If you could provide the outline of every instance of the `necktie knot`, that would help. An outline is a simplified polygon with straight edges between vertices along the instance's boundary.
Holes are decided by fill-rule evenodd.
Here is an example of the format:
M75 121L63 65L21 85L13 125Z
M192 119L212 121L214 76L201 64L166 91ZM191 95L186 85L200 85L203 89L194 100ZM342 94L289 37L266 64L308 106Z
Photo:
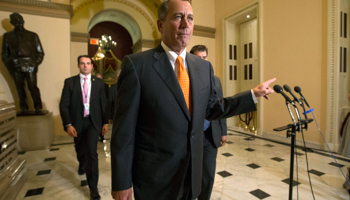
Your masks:
M176 60L176 62L179 62L179 64L183 64L182 59L181 55L180 57L179 55Z
M84 81L88 80L87 79L87 77L84 77Z

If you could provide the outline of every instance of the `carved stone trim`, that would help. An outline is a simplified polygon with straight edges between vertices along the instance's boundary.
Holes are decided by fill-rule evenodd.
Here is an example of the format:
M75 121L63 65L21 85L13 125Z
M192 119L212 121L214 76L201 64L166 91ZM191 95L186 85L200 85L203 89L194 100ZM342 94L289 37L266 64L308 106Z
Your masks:
M74 42L79 42L88 43L90 38L90 34L88 33L87 33L71 32L71 41Z
M328 144L332 151L334 150L338 150L339 141L338 130L339 132L338 117L338 100L339 86L338 79L339 75L337 67L339 63L338 59L339 57L339 22L339 0L328 0L328 34L327 42L328 40L327 49L327 104L326 131L325 136Z
M136 5L126 0L88 0L79 4L79 5L75 7L73 12L74 14L78 13L81 9L93 3L98 2L108 1L120 3L128 6L134 9L142 15L148 22L152 29L152 34L154 39L157 39L157 29L153 19L142 9Z
M215 38L215 34L216 30L215 28L207 27L198 25L194 25L194 28L193 35L198 36L213 38Z
M73 7L70 5L60 4L56 3L39 1L29 0L0 0L0 10L3 11L15 12L29 14L59 18L61 18L70 19L73 13Z

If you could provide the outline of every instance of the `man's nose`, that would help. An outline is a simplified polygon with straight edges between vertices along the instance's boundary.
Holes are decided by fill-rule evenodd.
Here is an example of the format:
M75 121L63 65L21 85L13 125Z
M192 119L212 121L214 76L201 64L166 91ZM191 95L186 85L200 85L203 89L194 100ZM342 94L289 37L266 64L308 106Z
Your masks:
M187 18L183 18L181 21L181 27L184 28L188 28L189 26L189 22Z

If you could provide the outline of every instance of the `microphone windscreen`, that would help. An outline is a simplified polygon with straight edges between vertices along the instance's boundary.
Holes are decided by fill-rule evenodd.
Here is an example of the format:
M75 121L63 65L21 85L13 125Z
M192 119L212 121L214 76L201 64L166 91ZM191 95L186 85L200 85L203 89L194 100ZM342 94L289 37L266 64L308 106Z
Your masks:
M300 93L301 91L300 87L299 86L295 86L294 89L295 92Z
M291 88L287 85L286 84L283 86L284 90L286 90L287 92L291 92Z
M279 85L274 85L273 89L274 89L275 92L279 93L283 91L282 87Z

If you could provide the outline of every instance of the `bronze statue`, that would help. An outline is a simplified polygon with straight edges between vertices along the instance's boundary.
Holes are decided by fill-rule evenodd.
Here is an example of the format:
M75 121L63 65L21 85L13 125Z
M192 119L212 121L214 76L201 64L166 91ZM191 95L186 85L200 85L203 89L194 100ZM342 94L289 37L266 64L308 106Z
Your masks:
M25 89L25 79L34 102L34 107L37 113L42 111L42 103L39 89L37 86L37 77L38 65L40 65L43 59L44 54L39 38L37 34L24 29L24 22L23 18L20 14L16 13L12 13L10 16L10 23L14 26L14 30L4 34L3 38L2 53L2 59L11 76L15 83L20 102L20 108L22 112L28 112L28 104Z

